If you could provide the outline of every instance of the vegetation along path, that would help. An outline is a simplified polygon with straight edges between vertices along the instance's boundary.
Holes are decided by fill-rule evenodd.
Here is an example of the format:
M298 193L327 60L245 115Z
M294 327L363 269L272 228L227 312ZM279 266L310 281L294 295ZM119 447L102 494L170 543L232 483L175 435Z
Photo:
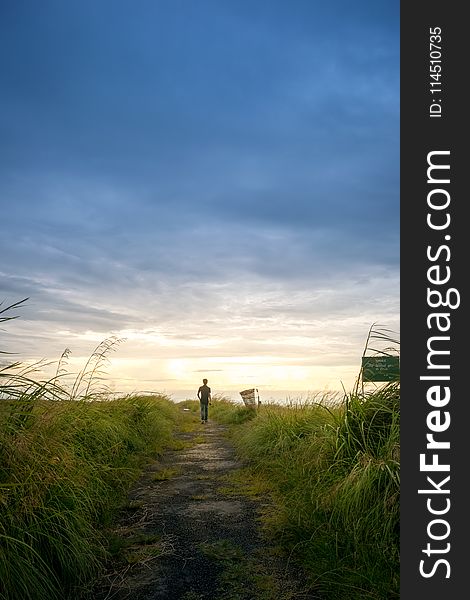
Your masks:
M193 423L177 436L174 446L146 469L145 473L130 492L128 503L115 526L113 534L116 541L116 558L86 597L95 600L220 600L314 600L316 596L304 588L304 579L288 560L262 535L259 518L261 512L269 509L269 501L266 495L247 493L243 466L226 434L226 426L216 423L196 424L196 416L187 414Z

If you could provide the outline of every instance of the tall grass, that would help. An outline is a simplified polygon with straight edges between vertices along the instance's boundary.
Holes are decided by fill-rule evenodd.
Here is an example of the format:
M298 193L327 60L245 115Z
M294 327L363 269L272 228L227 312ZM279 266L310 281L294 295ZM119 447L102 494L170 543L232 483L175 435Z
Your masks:
M399 501L400 479L400 388L399 381L365 387L360 373L352 392L340 399L326 395L300 403L262 405L254 410L220 399L211 410L214 418L232 425L232 434L240 454L249 461L258 478L263 476L272 489L275 510L263 516L268 530L289 553L304 565L306 572L322 598L330 600L388 600L399 597ZM373 324L368 333L364 353L396 355L398 342L390 331Z
M74 588L82 584L98 571L106 553L105 541L101 533L122 501L130 484L138 474L144 458L159 453L170 439L177 416L175 404L165 397L141 397L135 396L107 402L52 401L35 399L26 421L18 417L16 401L0 401L0 541L0 597L4 600L65 598Z
M264 522L271 533L285 549L301 562L323 598L340 599L391 599L399 596L399 384L389 384L367 395L349 395L342 404L333 405L322 401L289 406L263 405L254 411L245 408L226 401L216 403L212 412L215 418L232 425L232 434L240 454L249 461L257 475L266 478L272 489L276 508L264 516Z
M176 405L166 396L130 396L108 401L103 384L103 369L108 355L119 341L115 338L110 338L97 346L81 371L72 380L71 385L65 385L67 351L62 355L53 378L43 381L35 379L35 366L24 366L17 361L0 367L0 599L5 600L62 600L76 597L76 591L99 572L107 555L106 541L103 532L126 497L128 488L138 475L145 461L161 452L170 441L180 413ZM0 310L0 320L8 320ZM19 302L3 310L18 307Z

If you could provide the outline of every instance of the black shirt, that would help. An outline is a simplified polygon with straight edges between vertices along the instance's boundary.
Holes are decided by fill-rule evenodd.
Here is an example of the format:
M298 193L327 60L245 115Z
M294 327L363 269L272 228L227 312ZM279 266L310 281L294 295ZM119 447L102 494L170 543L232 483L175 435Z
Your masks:
M204 403L208 403L209 399L209 395L211 394L211 390L209 386L205 385L203 385L199 387L198 392L198 398L199 396L201 402Z

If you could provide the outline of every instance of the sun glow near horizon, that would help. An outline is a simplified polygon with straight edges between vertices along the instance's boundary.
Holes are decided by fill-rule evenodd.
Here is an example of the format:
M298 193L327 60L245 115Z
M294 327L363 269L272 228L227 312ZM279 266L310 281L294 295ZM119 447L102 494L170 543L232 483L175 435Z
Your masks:
M310 389L340 390L343 383L346 388L351 387L358 373L359 366L334 366L289 364L292 360L281 357L246 357L234 356L229 358L225 357L209 357L202 359L121 359L113 360L108 371L108 379L114 382L114 386L122 391L149 388L157 390L188 389L197 389L203 377L208 378L215 392L222 390L240 390L251 387L261 387L271 390L283 390L302 391Z
M114 392L131 393L147 390L169 394L177 390L187 390L192 396L204 376L210 380L215 393L236 392L253 387L277 393L281 390L305 394L306 390L319 390L327 392L351 391L359 373L362 354L371 322L363 314L347 316L344 310L336 314L323 309L315 312L316 318L309 321L305 309L299 311L288 295L286 297L280 317L277 312L254 318L250 312L232 313L229 318L214 309L212 319L177 320L175 314L157 326L128 327L110 332L102 329L83 329L79 322L70 322L68 328L64 317L55 329L51 328L46 341L43 320L17 321L10 327L16 334L10 338L22 341L29 352L23 358L30 362L45 360L51 364L38 375L46 378L54 375L58 359L66 347L70 350L64 367L71 379L82 370L92 354L104 340L113 338L115 343L102 362L103 384ZM386 304L381 313L382 323L398 331L398 317L394 318ZM143 314L141 318L148 322L148 317ZM254 311L259 312L258 306L254 305Z

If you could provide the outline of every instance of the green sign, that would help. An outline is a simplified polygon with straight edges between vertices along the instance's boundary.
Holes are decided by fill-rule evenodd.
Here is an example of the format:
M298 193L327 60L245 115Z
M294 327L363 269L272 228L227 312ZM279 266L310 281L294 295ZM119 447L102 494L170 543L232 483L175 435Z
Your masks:
M400 372L399 363L399 357L395 356L375 356L373 357L362 357L362 381L367 382L398 381Z

